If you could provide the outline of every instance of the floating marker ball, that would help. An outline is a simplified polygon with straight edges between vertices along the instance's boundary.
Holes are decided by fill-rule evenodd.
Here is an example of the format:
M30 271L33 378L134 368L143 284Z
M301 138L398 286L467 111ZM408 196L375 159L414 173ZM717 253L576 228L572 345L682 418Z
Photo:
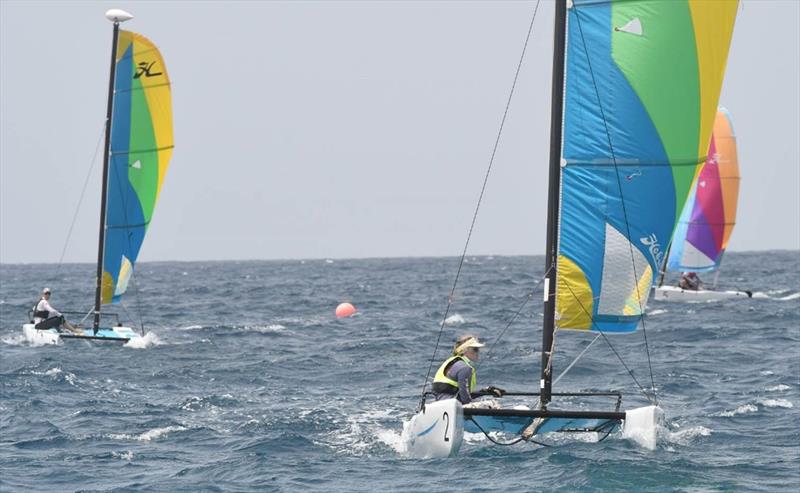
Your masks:
M355 307L350 303L345 302L338 305L335 312L337 318L341 318L348 317L352 316L356 311Z

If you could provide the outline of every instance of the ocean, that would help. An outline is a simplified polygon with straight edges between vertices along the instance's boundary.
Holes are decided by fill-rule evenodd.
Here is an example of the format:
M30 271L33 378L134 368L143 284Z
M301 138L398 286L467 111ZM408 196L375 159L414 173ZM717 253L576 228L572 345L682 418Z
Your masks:
M610 348L610 343L646 389L653 381L666 418L655 450L644 449L616 433L600 443L589 437L551 437L547 447L527 443L504 447L493 445L482 435L468 435L457 458L421 461L406 456L403 426L414 413L428 368L446 358L456 336L471 332L488 341L478 371L479 386L493 384L509 390L536 391L539 377L542 309L541 296L542 257L467 257L436 355L434 350L459 259L455 258L191 262L141 262L120 314L127 323L149 334L139 347L71 340L55 346L31 346L20 334L27 311L44 285L53 289L52 304L60 310L88 311L93 301L94 264L0 265L0 491L564 491L798 491L800 476L800 251L727 253L718 287L750 289L765 297L706 303L649 302L644 331L598 340L557 385L556 391L617 390L624 392L623 409L647 404L638 387ZM591 340L592 334L564 331L557 334L556 377ZM346 300L359 310L352 318L336 319L333 310Z

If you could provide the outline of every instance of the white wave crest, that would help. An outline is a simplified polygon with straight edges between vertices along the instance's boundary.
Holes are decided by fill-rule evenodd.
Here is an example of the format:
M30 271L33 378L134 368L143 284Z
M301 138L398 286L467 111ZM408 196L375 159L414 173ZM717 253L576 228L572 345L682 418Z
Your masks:
M2 338L0 341L8 345L17 346L21 346L27 343L27 339L24 335L20 334L10 335Z
M655 309L648 313L646 314L650 316L660 315L665 313L669 313L667 309Z
M788 400L784 399L764 399L759 401L759 403L766 407L771 408L792 408L794 407L792 402Z
M250 331L254 331L262 333L271 333L280 332L286 329L286 327L280 324L272 324L268 325L263 325L245 326L244 329Z
M800 292L797 292L777 299L781 301L785 301L794 300L800 298Z
M732 417L737 415L748 414L758 412L758 407L753 404L745 404L738 407L734 410L725 411L718 413L712 415L712 416L727 417Z
M465 319L460 315L459 314L455 314L450 316L445 319L445 324L448 325L460 325L465 323Z
M680 445L687 445L692 442L695 438L700 437L709 436L713 433L711 429L701 426L695 426L673 432L666 430L660 430L668 442Z
M52 345L53 341L43 338L30 338L23 334L19 334L15 333L7 336L0 339L4 343L13 346L23 346L38 347Z
M410 443L406 438L405 430L406 424L404 422L404 430L401 434L393 430L385 429L379 429L376 433L376 437L378 441L390 447L396 452L400 454L405 454L407 451Z
M112 457L115 458L127 461L129 462L133 460L133 455L132 451L114 452L112 450Z
M154 332L149 332L144 336L130 339L124 346L126 347L138 349L143 349L154 346L163 344Z
M186 331L193 330L199 330L203 328L203 326L201 325L189 325L191 326L183 327L179 328L178 330Z
M126 440L149 441L159 438L173 431L181 431L187 429L185 426L172 426L162 427L149 430L138 435L133 434L115 433L106 435L106 437L116 440Z
M780 385L771 386L764 389L768 392L781 392L792 389L791 388L791 386L783 384L778 384Z

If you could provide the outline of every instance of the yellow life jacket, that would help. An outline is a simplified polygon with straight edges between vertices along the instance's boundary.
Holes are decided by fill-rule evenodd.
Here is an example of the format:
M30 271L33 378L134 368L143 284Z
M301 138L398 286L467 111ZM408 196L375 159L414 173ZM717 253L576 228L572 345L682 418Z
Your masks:
M468 357L458 355L460 356L453 356L444 361L435 374L433 382L435 391L436 384L446 384L453 387L455 391L452 393L457 393L458 389L458 382L450 378L446 374L446 372L455 360L460 359L472 369L469 390L471 394L477 385L476 371Z

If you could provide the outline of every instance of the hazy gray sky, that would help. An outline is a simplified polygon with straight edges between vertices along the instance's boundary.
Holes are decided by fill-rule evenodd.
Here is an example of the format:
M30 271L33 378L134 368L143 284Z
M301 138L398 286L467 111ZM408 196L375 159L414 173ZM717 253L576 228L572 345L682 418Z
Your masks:
M458 255L461 251L535 2L46 2L0 1L0 262L57 262L103 127L112 25L102 15L110 7L124 8L136 16L123 27L146 35L162 49L172 79L176 150L139 260L250 259ZM739 9L721 101L731 112L738 137L742 178L738 222L729 250L800 249L800 36L800 1L744 1ZM544 250L553 3L543 1L470 248L472 254L541 254ZM64 261L95 261L99 211L100 160L98 156Z

